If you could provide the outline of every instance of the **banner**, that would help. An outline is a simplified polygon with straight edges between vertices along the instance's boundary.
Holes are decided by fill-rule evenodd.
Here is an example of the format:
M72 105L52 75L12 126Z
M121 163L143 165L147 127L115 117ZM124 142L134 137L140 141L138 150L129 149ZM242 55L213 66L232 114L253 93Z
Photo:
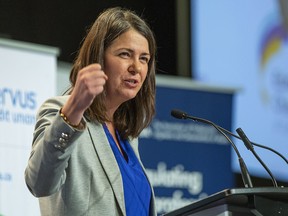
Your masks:
M0 66L1 70L0 91L0 129L1 133L0 140L0 216L32 215L35 216L40 215L37 199L33 197L26 187L24 177L24 171L27 164L31 149L33 132L35 121L35 114L42 102L49 97L55 95L56 83L55 85L57 63L56 58L59 50L54 48L9 40L5 39L0 39Z
M234 187L234 182L233 173L231 167L231 144L215 128L210 125L192 121L193 120L181 120L173 118L170 114L172 109L179 109L186 112L191 115L209 120L229 130L231 126L232 106L234 90L230 89L224 89L214 88L210 86L203 86L197 83L174 77L161 77L157 76L157 81L156 108L156 116L152 123L141 135L139 150L145 167L155 191L157 212L160 214L169 212L224 189Z

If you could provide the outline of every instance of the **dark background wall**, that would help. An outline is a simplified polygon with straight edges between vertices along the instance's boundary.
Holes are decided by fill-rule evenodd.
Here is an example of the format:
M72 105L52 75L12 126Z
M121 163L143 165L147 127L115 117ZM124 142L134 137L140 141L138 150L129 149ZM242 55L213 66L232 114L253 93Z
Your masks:
M158 74L163 74L176 75L176 60L176 5L174 0L159 1L151 0L97 0L92 0L70 1L66 0L56 1L31 0L27 1L15 0L0 0L0 37L4 37L17 40L58 47L61 52L59 58L60 61L72 62L75 57L76 52L82 39L85 34L87 29L94 21L102 10L109 7L118 6L122 6L133 10L143 17L149 23L155 34L158 45Z

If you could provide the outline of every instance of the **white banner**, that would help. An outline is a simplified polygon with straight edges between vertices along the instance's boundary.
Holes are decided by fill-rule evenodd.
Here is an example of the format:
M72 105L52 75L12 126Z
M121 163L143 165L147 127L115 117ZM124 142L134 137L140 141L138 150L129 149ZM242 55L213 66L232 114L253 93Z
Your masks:
M1 133L0 138L0 216L7 216L30 215L36 216L40 214L38 200L30 194L25 184L24 176L24 172L29 156L31 148L33 131L35 122L35 115L42 102L49 97L55 95L56 89L56 74L58 49L54 48L4 39L0 39L0 72L1 76L0 83L0 129Z

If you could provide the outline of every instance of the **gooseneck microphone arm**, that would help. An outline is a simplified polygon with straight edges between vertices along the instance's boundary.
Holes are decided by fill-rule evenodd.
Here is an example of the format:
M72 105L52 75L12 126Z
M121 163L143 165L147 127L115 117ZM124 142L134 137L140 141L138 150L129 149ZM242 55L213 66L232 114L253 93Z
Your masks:
M233 142L217 125L212 122L208 120L196 117L189 116L188 114L179 110L172 110L171 113L172 116L179 119L190 119L194 121L202 122L203 123L212 125L217 131L223 135L232 146L237 155L238 158L241 171L242 179L245 187L253 187L253 185L247 168L245 163L238 150L236 146Z
M248 138L244 132L241 128L237 128L236 131L241 138L245 145L247 149L251 151L255 157L260 163L264 168L270 176L274 186L277 187L278 187L277 182L274 177L270 170L269 169L266 165L261 159L255 151L253 146Z
M278 187L277 182L269 169L254 150L254 146L256 146L271 151L279 156L288 164L288 160L282 154L275 150L269 147L252 142L248 139L244 132L241 128L236 129L236 132L242 136L238 136L223 128L219 126L218 126L221 130L230 135L238 139L243 141L247 149L251 151L267 172L271 178L272 181L274 186L277 187Z
M282 154L275 150L269 147L263 145L257 144L259 143L251 142L251 141L249 142L253 145L251 146L255 146L266 149L267 150L271 151L279 156L288 164L288 161ZM238 136L225 129L220 126L218 126L221 130L230 135L240 140L242 140L241 137Z

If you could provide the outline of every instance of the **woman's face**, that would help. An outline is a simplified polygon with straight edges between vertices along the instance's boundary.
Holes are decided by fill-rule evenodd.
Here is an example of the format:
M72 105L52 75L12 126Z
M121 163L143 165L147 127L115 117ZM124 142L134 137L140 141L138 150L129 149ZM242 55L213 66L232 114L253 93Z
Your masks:
M139 91L147 75L148 69L148 63L150 59L149 47L147 39L135 30L131 29L124 33L114 40L110 46L106 50L104 54L104 72L107 74L108 78L106 85L106 92L107 102L111 105L118 106L122 103L126 101L135 97Z

